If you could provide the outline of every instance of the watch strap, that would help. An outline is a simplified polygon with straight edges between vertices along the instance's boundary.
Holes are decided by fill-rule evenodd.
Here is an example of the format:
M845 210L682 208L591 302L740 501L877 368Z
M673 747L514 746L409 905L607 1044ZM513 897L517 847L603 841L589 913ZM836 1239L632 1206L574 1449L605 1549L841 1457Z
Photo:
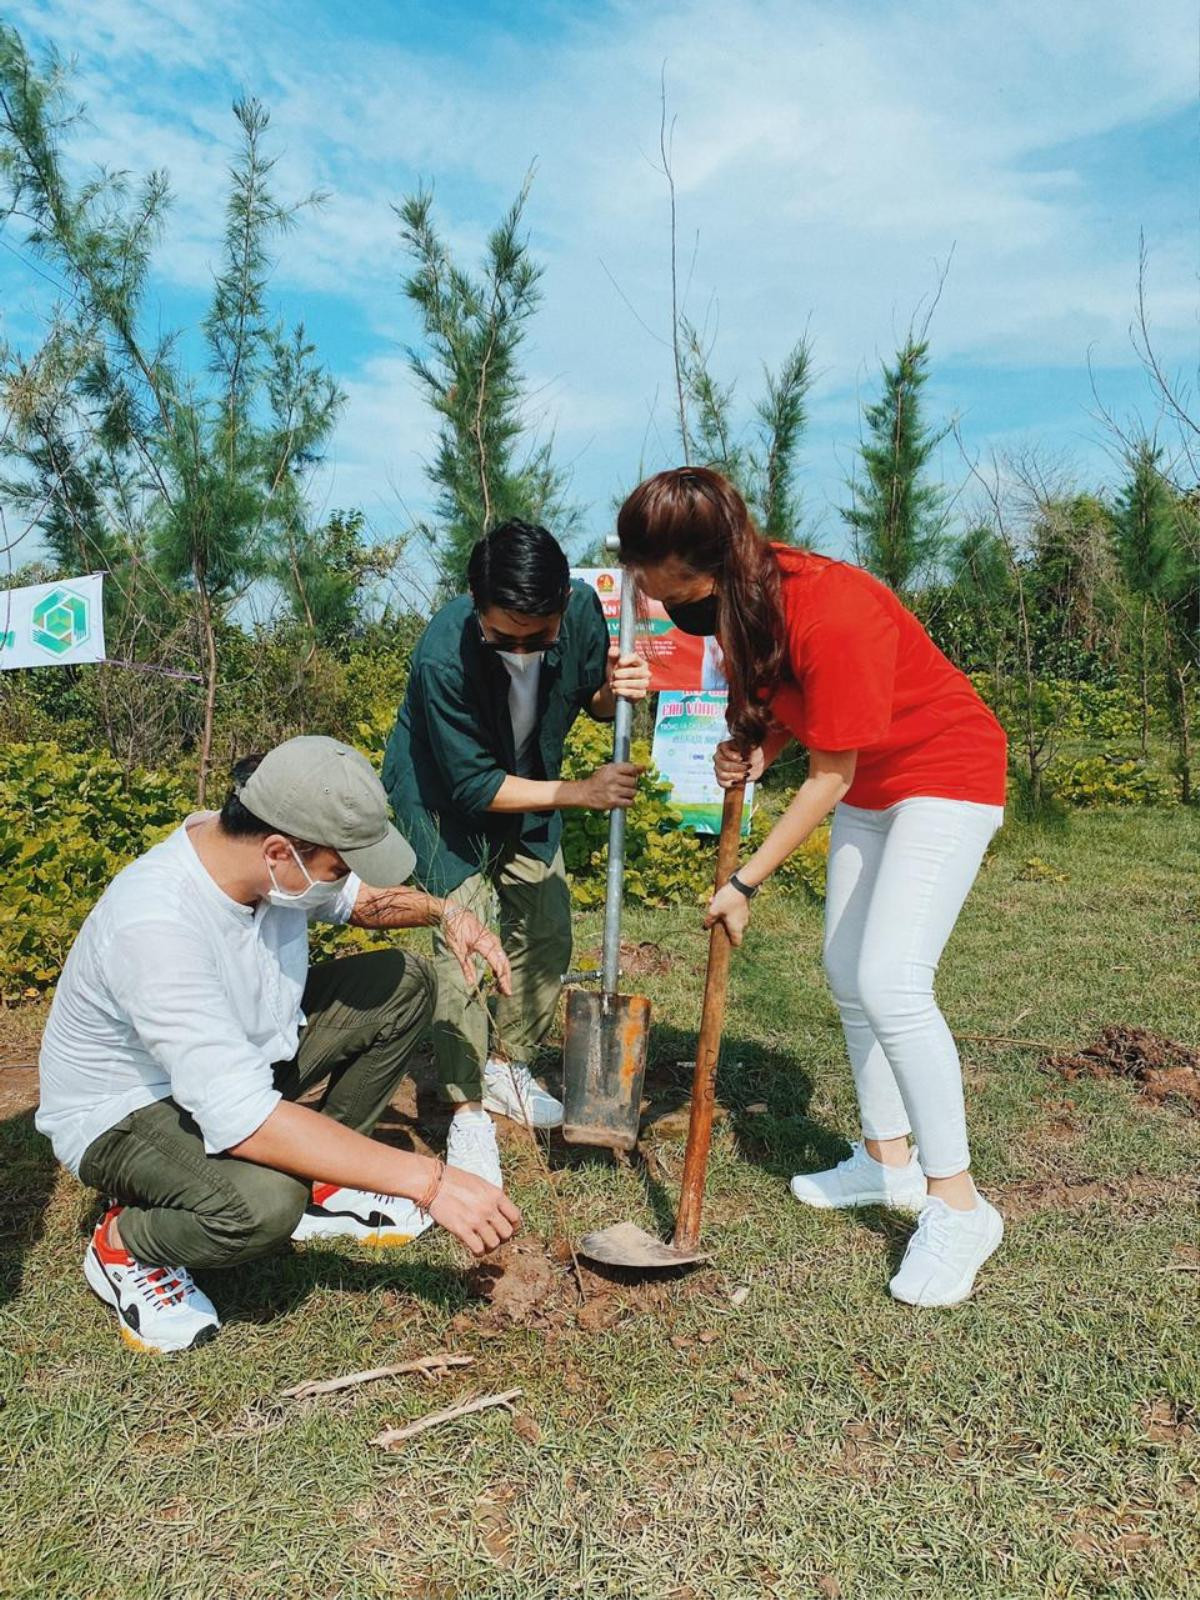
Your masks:
M752 899L757 893L760 885L748 886L739 878L735 871L727 881L748 900Z

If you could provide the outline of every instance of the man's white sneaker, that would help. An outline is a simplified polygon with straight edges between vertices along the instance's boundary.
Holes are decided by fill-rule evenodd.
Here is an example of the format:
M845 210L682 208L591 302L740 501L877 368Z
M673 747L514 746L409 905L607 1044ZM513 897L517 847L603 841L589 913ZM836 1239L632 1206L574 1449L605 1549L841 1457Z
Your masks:
M371 1247L402 1247L432 1226L432 1219L409 1199L329 1184L314 1184L311 1200L292 1235L293 1240L349 1238Z
M938 1197L931 1197L923 1208L899 1270L891 1280L890 1291L895 1298L909 1304L923 1306L950 1306L968 1298L979 1269L1000 1244L1004 1226L999 1212L979 1194L973 1211L954 1210Z
M905 1167L890 1167L876 1161L860 1141L853 1144L851 1155L831 1169L809 1174L798 1174L791 1179L790 1190L798 1201L817 1208L837 1208L878 1205L900 1209L919 1210L926 1202L926 1182L914 1148Z
M536 1128L552 1128L561 1126L564 1116L563 1105L534 1079L528 1067L522 1063L511 1063L489 1058L484 1066L482 1102L485 1110L503 1115L519 1123Z
M84 1277L95 1294L117 1313L121 1338L132 1348L147 1353L171 1353L197 1348L213 1338L221 1326L215 1309L206 1295L200 1291L185 1268L142 1264L124 1249L115 1249L105 1241L109 1219L121 1211L114 1207L96 1227L83 1262Z
M451 1119L448 1137L446 1159L447 1165L473 1174L498 1187L503 1186L498 1145L494 1125L486 1111L458 1111Z

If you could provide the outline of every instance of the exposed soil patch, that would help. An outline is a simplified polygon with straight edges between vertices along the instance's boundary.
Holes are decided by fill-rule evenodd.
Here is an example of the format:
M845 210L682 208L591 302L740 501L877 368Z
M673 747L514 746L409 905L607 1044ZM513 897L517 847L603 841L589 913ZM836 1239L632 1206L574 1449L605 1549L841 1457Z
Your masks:
M1147 1407L1145 1415L1145 1429L1147 1438L1153 1443L1172 1444L1200 1437L1200 1410L1189 1402L1164 1395L1159 1397Z
M622 940L620 946L620 969L623 976L630 977L659 976L668 973L674 967L674 958L653 941L643 941L637 942ZM588 953L584 959L599 967L602 951L597 949Z
M6 1120L30 1110L37 1104L39 1093L37 1065L31 1063L27 1065L0 1065L0 1120Z
M43 1030L49 1010L48 1003L40 1001L0 1006L0 1065L7 1066L36 1062Z
M1006 1220L1019 1220L1045 1211L1082 1209L1096 1204L1170 1202L1196 1197L1197 1184L1193 1178L1168 1178L1136 1175L1130 1178L1116 1179L1057 1177L1016 1182L989 1191Z
M577 1277L565 1239L549 1244L535 1236L524 1235L509 1242L470 1270L467 1278L473 1292L485 1302L482 1308L460 1313L451 1324L458 1332L497 1332L515 1327L534 1328L552 1337L570 1331L594 1332L613 1326L630 1314L650 1309L661 1309L677 1297L715 1294L717 1276L712 1272L671 1272L645 1276L616 1269L598 1269L581 1260Z
M1200 1051L1150 1031L1115 1023L1105 1028L1096 1041L1077 1053L1052 1055L1043 1064L1069 1080L1083 1076L1097 1078L1126 1078L1136 1082L1141 1093L1154 1102L1173 1101L1194 1114L1200 1114Z

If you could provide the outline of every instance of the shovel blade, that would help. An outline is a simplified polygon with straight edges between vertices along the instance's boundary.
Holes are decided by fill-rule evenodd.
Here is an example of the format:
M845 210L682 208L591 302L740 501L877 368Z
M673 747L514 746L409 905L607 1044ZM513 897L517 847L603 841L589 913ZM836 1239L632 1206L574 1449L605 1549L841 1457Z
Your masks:
M630 1150L637 1142L650 1022L650 1001L644 996L595 993L576 988L568 992L563 1061L564 1093L563 1137L567 1142Z

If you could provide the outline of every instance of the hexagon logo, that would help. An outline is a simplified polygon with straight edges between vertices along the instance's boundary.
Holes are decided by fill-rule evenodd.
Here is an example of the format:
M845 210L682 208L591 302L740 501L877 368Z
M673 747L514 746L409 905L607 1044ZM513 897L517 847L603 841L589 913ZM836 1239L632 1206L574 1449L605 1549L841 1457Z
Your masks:
M38 601L33 607L31 619L32 642L53 655L60 656L86 642L90 634L89 602L86 597L66 588L56 587Z

